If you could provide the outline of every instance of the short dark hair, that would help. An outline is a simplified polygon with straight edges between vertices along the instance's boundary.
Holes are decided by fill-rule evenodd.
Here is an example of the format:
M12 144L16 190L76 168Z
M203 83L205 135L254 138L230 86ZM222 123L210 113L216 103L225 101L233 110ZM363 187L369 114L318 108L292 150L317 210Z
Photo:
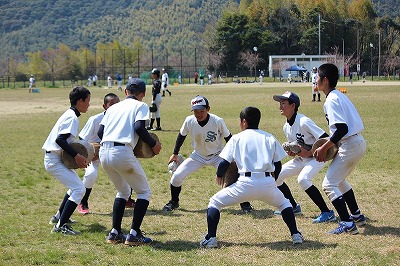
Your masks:
M141 93L146 91L146 84L139 78L132 78L132 79L128 81L128 83L126 87L126 89L130 95L137 95Z
M261 117L261 113L259 109L255 107L250 106L245 108L240 112L240 119L242 122L245 118L246 119L248 126L249 129L258 129L259 124Z
M78 100L82 100L85 101L90 94L91 94L89 90L86 88L82 86L78 86L74 88L73 89L70 93L69 96L71 106L75 106L77 104Z
M330 87L332 88L336 87L339 77L339 73L338 69L336 65L329 63L325 63L327 64L322 64L318 69L318 75L320 79L327 78L329 82Z
M112 93L108 93L108 94L104 96L104 104L107 104L110 100L111 99L119 98L116 94Z

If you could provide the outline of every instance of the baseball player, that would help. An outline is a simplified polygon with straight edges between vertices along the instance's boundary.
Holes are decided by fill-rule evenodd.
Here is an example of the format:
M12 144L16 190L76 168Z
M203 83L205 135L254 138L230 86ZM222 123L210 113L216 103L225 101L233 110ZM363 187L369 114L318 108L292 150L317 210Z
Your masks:
M261 116L260 109L253 107L247 107L240 112L240 127L242 132L234 135L228 142L220 154L222 160L219 165L216 175L217 184L221 185L222 181L222 177L227 170L231 162L235 161L238 167L239 177L237 181L231 185L222 189L211 197L208 205L207 216L208 233L200 243L200 247L210 248L214 248L218 246L216 236L217 227L220 219L220 209L224 207L230 206L246 200L261 200L279 209L282 213L282 218L289 228L294 245L303 243L303 236L297 229L295 217L290 203L277 187L274 177L271 176L274 171L277 177L281 168L281 161L286 155L281 145L273 135L258 128Z
M116 77L118 85L118 90L122 91L122 76L118 73L117 72Z
M162 101L162 99L160 95L161 86L160 77L160 72L158 69L154 68L151 72L152 77L153 79L152 96L152 100L151 105L155 104L157 108L158 109L154 112L150 112L150 126L146 129L151 130L162 130L160 122L160 108ZM153 126L155 119L157 123L157 127L153 129Z
M99 160L93 160L85 170L85 173L83 179L83 183L86 189L85 195L78 206L78 212L84 215L90 212L89 211L88 200L95 182L97 178L98 174L98 169L100 162ZM104 117L105 111L100 113L89 118L85 125L82 129L79 134L79 138L85 140L90 143L100 143L100 139L97 134L99 129L101 120ZM120 101L118 96L113 93L109 93L104 97L103 106L104 110L106 110L111 106L116 103Z
M98 135L102 139L99 155L101 164L117 191L113 207L112 228L107 238L107 243L118 243L123 242L129 246L148 244L152 242L152 239L143 236L140 227L148 207L151 192L146 175L139 161L134 155L133 150L137 143L139 136L145 143L149 144L155 154L159 154L161 147L161 143L151 138L145 127L145 122L148 118L149 108L147 104L142 101L145 96L146 86L142 80L134 77L127 85L125 91L126 99L108 108L106 113L100 124ZM121 225L126 203L131 193L131 188L136 192L137 198L133 213L131 228L129 233L126 237L122 234Z
M318 100L320 103L320 92L319 88L316 83L316 79L318 74L317 73L317 68L313 66L311 76L312 86L312 90L313 100L311 101L315 102L316 98L316 94L318 94Z
M324 130L319 127L309 118L302 114L298 113L298 109L300 105L300 99L295 93L286 91L283 95L277 95L273 96L274 100L280 103L280 109L281 115L285 116L287 120L283 127L284 133L287 139L287 143L297 143L300 150L297 154L289 150L286 151L289 156L296 157L284 164L280 173L276 181L279 188L287 199L291 202L294 213L301 213L301 209L300 204L297 204L292 195L289 188L283 181L287 178L296 175L298 176L298 182L300 186L317 206L321 212L319 216L312 220L312 223L318 223L334 221L336 218L333 210L329 210L319 190L312 183L312 178L316 175L325 167L325 163L316 161L311 152L312 145L317 139L330 136Z
M222 139L224 138L226 142L231 138L231 134L226 125L223 119L213 114L209 113L210 108L208 100L203 96L197 95L191 102L191 108L193 115L187 116L182 126L178 135L173 153L170 158L168 164L174 161L179 165L179 151L184 142L187 135L191 136L193 146L194 150L190 156L181 163L173 174L170 181L171 199L163 208L164 211L171 211L179 207L179 195L184 181L187 176L204 166L209 165L217 167L222 159L218 156L222 149ZM244 212L249 212L253 209L249 202L242 202L241 207Z
M69 189L64 198L55 216L51 217L50 224L56 223L51 232L72 235L80 234L71 228L67 222L74 222L70 218L77 206L80 202L85 193L85 187L80 178L75 171L66 167L62 161L61 156L62 149L74 158L79 168L85 168L87 165L86 157L78 153L69 145L78 136L79 124L78 118L82 113L86 113L90 104L90 91L82 86L78 86L73 89L69 95L71 106L57 121L43 145L42 148L45 151L44 162L45 169L64 185Z
M361 133L364 128L363 123L360 116L352 102L342 93L335 88L339 77L338 68L333 64L328 63L320 66L318 70L317 84L320 89L326 96L326 100L323 107L330 131L330 140L314 151L314 155L317 161L322 162L325 160L327 150L334 145L338 145L338 153L332 161L329 166L322 184L323 189L335 208L341 220L337 228L329 232L331 234L340 234L344 233L355 234L359 233L356 225L362 226L366 224L365 216L361 212L356 201L353 189L346 179L355 168L366 152L366 143ZM348 213L347 206L352 214Z
M107 78L107 82L109 90L111 87L112 89L112 80L111 76L109 76Z
M32 74L29 80L29 93L31 93L33 88L35 87L35 79L33 75Z
M168 73L166 72L164 68L161 70L163 71L162 78L162 97L165 97L165 91L166 91L169 93L170 97L172 93L169 91L167 87L168 87L169 81Z

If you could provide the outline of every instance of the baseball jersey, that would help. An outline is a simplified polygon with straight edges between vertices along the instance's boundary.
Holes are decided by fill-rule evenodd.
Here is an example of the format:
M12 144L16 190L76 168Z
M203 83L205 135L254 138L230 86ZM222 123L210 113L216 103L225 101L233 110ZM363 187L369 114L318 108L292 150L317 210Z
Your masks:
M222 149L222 142L223 138L228 137L230 133L223 119L213 114L209 113L209 120L205 126L200 126L195 116L193 115L186 117L186 118L180 130L180 135L185 136L190 135L192 140L192 144L194 151L205 157L211 155L219 153Z
M35 83L35 80L32 76L29 80L29 81L31 84Z
M74 109L70 108L64 114L60 116L43 145L42 148L45 151L50 151L52 152L61 153L62 148L55 142L58 136L62 134L70 134L67 140L67 143L72 143L78 135L79 126L79 122L77 114Z
M352 102L342 93L334 88L327 96L324 105L324 111L329 127L331 136L336 130L334 124L343 123L348 126L348 131L344 138L357 134L364 130L363 122L360 116Z
M314 121L302 114L297 113L293 125L291 125L287 122L283 125L283 130L288 142L296 141L303 144L312 145L318 138L326 132L316 125Z
M89 118L85 125L80 132L79 135L80 138L85 140L91 143L95 142L99 143L101 140L98 136L97 134L100 126L100 123L104 116L104 112L102 112Z
M109 107L102 120L99 124L104 125L104 130L103 137L101 143L109 141L110 142L118 142L130 145L131 147L135 147L137 143L138 139L138 135L134 130L134 126L135 122L142 120L147 120L149 116L149 108L147 104L136 99L129 97L124 100Z
M316 84L316 79L318 74L313 72L311 74L311 80L313 84Z
M167 84L168 84L168 73L164 73L163 75L162 73L162 83Z
M274 172L275 168L274 163L282 160L286 155L286 153L277 139L270 133L257 129L247 129L233 136L227 143L219 156L229 162L235 161L237 165L239 174L243 174L246 172Z

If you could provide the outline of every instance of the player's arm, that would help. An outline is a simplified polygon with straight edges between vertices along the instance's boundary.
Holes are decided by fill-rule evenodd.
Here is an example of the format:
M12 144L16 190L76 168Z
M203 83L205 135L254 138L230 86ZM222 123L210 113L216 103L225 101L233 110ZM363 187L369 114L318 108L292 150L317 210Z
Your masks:
M86 159L84 156L78 153L69 145L67 141L68 137L72 134L69 133L65 134L59 134L55 142L66 152L75 159L76 162L79 168L84 168L87 166Z
M232 136L232 134L229 134L229 136L225 137L224 138L226 142L227 143L230 139Z
M281 161L277 161L279 162L274 162L275 169L274 172L274 177L276 181L280 173L282 168L282 164Z
M314 156L318 162L324 162L325 160L328 149L337 144L348 132L348 128L347 124L343 123L338 123L333 125L338 129L336 130L330 138L329 141L326 142L320 147L314 151Z
M176 143L174 148L173 153L170 157L168 163L172 163L170 162L174 161L178 163L178 156L180 149L184 142L186 138L186 136L184 136L180 133L179 132L176 141Z
M145 127L145 120L139 120L134 123L134 129L135 131L142 140L150 146L155 154L159 154L159 153L161 149L161 144L160 142L153 139L150 135Z
M104 132L104 125L100 124L100 125L99 129L97 133L98 137L102 140Z
M219 186L223 185L222 184L222 178L225 174L227 172L229 165L230 167L230 162L224 159L221 159L223 160L219 163L216 174L216 180Z

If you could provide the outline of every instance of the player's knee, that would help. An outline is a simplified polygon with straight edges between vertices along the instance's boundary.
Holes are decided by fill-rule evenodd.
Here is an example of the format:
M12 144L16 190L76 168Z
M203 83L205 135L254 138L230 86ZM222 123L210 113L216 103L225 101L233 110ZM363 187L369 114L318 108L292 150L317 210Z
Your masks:
M175 187L179 187L182 186L184 178L185 177L183 177L179 175L175 175L176 172L172 175L171 179L170 184Z
M308 188L312 186L312 182L306 178L298 178L298 182L303 191L307 190Z
M337 190L338 189L333 186L328 184L323 184L323 187L322 188L324 192L328 197L331 202L338 197L336 192Z
M150 199L152 192L151 193L150 187L148 190L140 192L141 193L137 193L137 199L143 199L149 201L150 201Z
M211 198L210 198L208 206L208 208L214 208L218 210L222 209L221 208L221 206L218 201L216 201L213 197Z

